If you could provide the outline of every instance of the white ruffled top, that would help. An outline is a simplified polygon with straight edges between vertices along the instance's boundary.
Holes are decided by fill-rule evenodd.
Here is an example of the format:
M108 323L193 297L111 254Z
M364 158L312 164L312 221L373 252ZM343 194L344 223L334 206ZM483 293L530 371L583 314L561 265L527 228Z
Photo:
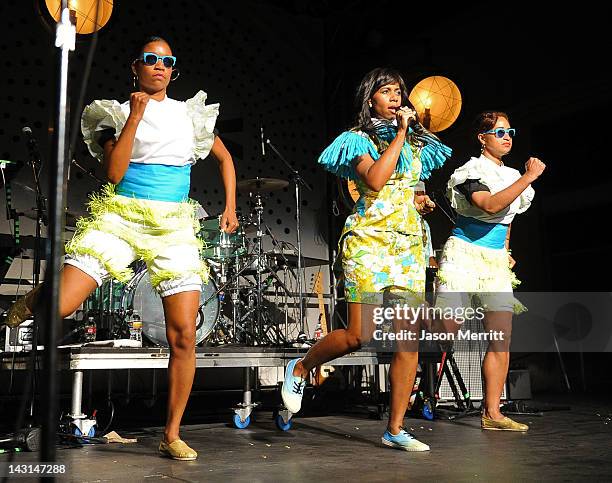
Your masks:
M219 104L205 104L207 94L199 90L194 97L184 102L175 100L167 97L161 101L150 100L147 104L143 117L137 129L130 162L135 163L181 166L195 163L197 159L203 159L210 153L214 140L214 128L219 112ZM108 129L115 129L115 138L118 138L130 112L129 100L121 104L115 100L96 100L85 108L81 121L81 129L90 154L102 162L104 149L98 144L100 133Z
M535 194L534 190L530 184L506 209L491 215L473 205L455 187L462 184L469 179L474 179L487 186L492 194L499 192L511 185L521 177L521 173L517 170L504 165L500 166L482 154L479 158L473 157L466 163L455 170L447 184L447 195L454 209L461 215L474 218L489 223L497 223L510 224L516 214L525 212L530 206Z

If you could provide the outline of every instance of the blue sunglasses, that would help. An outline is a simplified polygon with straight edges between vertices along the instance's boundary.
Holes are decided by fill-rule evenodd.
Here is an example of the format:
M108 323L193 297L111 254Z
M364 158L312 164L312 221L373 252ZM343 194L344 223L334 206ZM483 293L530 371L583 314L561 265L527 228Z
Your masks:
M512 138L514 137L516 133L516 129L514 128L504 129L506 128L497 128L487 131L481 133L484 134L494 134L498 138L503 138L506 134L507 133L511 139Z
M158 56L157 54L149 52L144 52L138 60L140 60L146 65L152 66L157 64L160 59L162 60L163 64L166 68L171 68L175 66L176 62L176 56Z

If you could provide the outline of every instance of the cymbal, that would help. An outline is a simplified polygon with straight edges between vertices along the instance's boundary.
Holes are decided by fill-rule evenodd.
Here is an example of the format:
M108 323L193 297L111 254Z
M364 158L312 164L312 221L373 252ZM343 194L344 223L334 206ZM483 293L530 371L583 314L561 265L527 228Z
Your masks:
M27 185L18 181L12 181L12 184L20 187L27 191L32 192L30 193L36 194L36 190L34 188Z
M286 258L289 267L297 268L297 254L285 253L284 254L273 252L275 251L270 251L266 253L267 258L268 257L274 258L279 266L283 264ZM328 265L329 261L328 260L316 258L312 257L302 256L302 268L310 267Z
M76 226L76 221L82 216L74 212L66 210L65 214L66 216L66 220L65 222L66 226ZM27 210L17 213L20 215L33 220L37 220L37 210L34 208Z
M237 189L242 192L261 193L276 191L284 188L288 186L289 182L285 180L272 178L255 178L239 181L237 184Z

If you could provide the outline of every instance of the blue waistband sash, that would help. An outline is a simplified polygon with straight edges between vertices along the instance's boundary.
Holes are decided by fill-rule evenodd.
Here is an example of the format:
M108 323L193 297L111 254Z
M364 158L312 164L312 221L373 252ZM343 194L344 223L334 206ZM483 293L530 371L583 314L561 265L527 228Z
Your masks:
M452 232L452 235L463 240L476 245L494 249L503 249L505 246L505 240L508 229L508 225L496 223L488 223L470 217L466 217L459 215L456 221L456 225Z
M122 196L160 201L175 202L182 202L188 199L190 187L190 179L191 165L179 166L173 166L157 164L130 163L125 175L116 188L116 193Z

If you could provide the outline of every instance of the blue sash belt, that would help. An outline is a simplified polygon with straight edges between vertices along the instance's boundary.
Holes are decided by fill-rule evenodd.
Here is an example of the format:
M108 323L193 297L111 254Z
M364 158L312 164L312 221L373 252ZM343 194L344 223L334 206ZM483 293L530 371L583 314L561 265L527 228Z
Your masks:
M497 223L488 223L470 217L466 217L459 215L456 221L456 225L452 232L452 235L463 240L476 245L494 249L503 249L505 246L505 240L508 229L508 225Z
M188 199L190 187L190 177L191 165L179 166L173 166L157 164L130 163L125 175L116 188L116 193L123 196L160 201L175 202L182 202Z

